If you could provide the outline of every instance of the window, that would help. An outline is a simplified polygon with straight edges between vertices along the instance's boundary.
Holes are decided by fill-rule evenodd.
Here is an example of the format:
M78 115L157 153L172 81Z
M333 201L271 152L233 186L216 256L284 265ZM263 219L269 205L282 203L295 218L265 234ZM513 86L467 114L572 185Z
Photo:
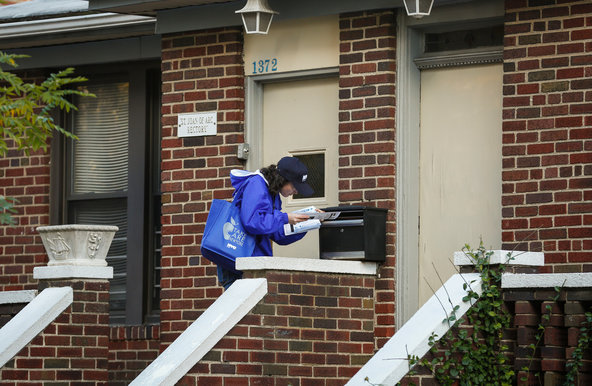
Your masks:
M324 198L325 194L325 153L300 154L296 154L297 158L307 167L308 173L307 182L315 192L309 197L305 197L299 194L294 194L293 199L308 198Z
M472 48L503 46L503 24L488 27L471 29L467 29L434 33L425 33L425 52L429 53L455 50L474 49Z
M115 225L119 227L107 256L107 263L114 268L114 277L110 283L110 323L115 324L139 324L158 320L160 268L160 135L159 66L137 63L132 66L117 66L117 73L108 73L78 68L77 73L83 73L90 80L81 85L97 98L77 97L74 101L78 109L64 117L64 126L78 137L77 141L63 139L52 146L52 223L67 223Z

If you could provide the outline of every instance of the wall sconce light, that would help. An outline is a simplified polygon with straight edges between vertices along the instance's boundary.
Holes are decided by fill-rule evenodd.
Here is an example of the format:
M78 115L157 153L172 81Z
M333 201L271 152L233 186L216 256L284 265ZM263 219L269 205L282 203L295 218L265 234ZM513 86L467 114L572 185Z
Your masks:
M434 0L404 0L406 11L408 16L412 16L419 19L425 16L429 16Z
M245 7L235 12L241 14L244 26L247 34L267 34L274 14L278 13L270 8L266 0L247 0Z

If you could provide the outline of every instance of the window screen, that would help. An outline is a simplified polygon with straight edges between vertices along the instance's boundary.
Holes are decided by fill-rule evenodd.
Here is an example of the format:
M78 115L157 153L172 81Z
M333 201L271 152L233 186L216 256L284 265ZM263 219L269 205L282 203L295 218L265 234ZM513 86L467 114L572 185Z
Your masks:
M74 116L74 133L80 140L73 142L73 193L102 193L127 190L128 172L128 123L129 119L128 106L129 84L125 82L99 85L91 85L87 88L97 98L80 98L75 102L79 109Z
M298 194L293 196L294 199L309 198L317 198L325 196L325 153L317 153L315 154L301 154L296 157L308 168L308 176L307 181L314 191L313 195L308 198Z
M73 116L73 132L79 139L72 142L70 198L69 217L71 222L81 224L115 225L119 227L108 253L107 262L114 270L114 276L110 283L110 315L124 315L126 304L127 253L128 228L127 223L127 195L128 185L129 82L110 82L110 83L92 84L86 86L89 92L95 94L96 98L80 97L75 100L78 109Z
M74 223L81 224L114 225L120 228L116 233L112 242L106 259L109 266L113 267L114 275L110 282L110 313L116 315L121 315L125 312L126 299L127 233L127 224L126 199L109 199L105 200L87 200L77 201L71 204L70 211Z

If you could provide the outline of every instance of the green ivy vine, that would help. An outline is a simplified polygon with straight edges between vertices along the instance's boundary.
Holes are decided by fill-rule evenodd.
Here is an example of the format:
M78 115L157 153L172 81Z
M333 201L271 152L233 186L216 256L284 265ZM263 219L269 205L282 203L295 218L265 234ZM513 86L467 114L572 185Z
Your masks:
M490 258L494 251L487 251L481 242L478 250L472 250L469 245L465 245L463 249L466 255L470 257L482 279L481 296L472 289L469 282L462 284L467 293L463 301L470 301L475 303L467 312L464 317L457 320L455 313L457 308L443 321L453 325L448 333L438 342L435 334L430 337L429 342L431 349L432 359L424 358L419 363L429 369L440 384L445 385L451 385L455 384L464 385L488 384L511 385L515 377L515 373L507 355L508 348L502 341L504 330L510 326L511 317L503 304L501 285L501 277L505 267L505 263L495 267L490 266Z
M457 318L458 305L452 311L443 321L452 328L439 340L435 333L429 337L430 354L421 359L413 355L408 355L409 370L407 378L417 374L416 365L427 368L439 384L448 386L453 385L482 385L486 384L505 385L515 385L516 374L510 361L508 347L503 342L504 331L510 327L511 317L504 305L501 287L501 279L507 263L513 259L512 254L508 254L505 264L491 266L490 261L493 251L486 250L481 242L477 250L473 250L466 244L462 250L472 261L482 280L480 295L471 288L471 283L464 282L463 287L467 294L462 301L474 303L462 319ZM592 309L584 314L586 318L581 327L577 345L566 363L566 374L564 386L578 385L578 374L592 345ZM551 315L552 305L547 303L535 336L535 342L528 346L531 350L529 364L521 369L527 375L519 380L523 382L527 381L530 368L538 347L542 340ZM555 295L549 302L556 303L560 297L563 286L555 288Z
M552 306L548 303L545 307L545 311L541 317L541 321L537 327L537 330L534 337L535 339L535 343L531 343L528 347L531 351L529 355L528 354L529 363L527 366L523 366L521 369L525 374L519 379L523 382L527 382L531 367L538 347L544 336L545 331L546 327L550 320L552 310ZM562 286L560 287L556 286L554 289L555 293L554 297L550 299L552 303L556 303L561 295ZM539 377L540 373L535 373L535 377Z
M578 385L578 374L580 369L583 365L584 354L588 352L591 347L592 337L590 333L592 329L592 310L584 314L586 318L581 327L577 345L568 361L566 365L567 372L564 385Z

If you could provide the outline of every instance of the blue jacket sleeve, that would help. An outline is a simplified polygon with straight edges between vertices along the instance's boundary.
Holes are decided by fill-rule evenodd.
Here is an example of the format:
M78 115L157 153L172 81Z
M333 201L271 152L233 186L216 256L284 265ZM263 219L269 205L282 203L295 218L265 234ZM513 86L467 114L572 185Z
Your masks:
M306 234L306 232L287 236L284 233L283 226L280 231L276 232L272 235L271 234L271 239L275 242L280 245L287 245L299 240L303 238Z
M268 191L266 183L259 177L255 176L247 181L242 194L241 206L240 211L241 221L246 231L251 234L257 235L263 234L270 235L282 230L284 224L288 223L288 214L281 212L280 208L274 209L271 196Z
M280 245L287 245L299 240L303 238L307 233L302 233L286 236L284 232L283 225L279 230L273 233L270 238L275 242ZM278 196L276 199L276 203L275 207L281 209L281 200Z

